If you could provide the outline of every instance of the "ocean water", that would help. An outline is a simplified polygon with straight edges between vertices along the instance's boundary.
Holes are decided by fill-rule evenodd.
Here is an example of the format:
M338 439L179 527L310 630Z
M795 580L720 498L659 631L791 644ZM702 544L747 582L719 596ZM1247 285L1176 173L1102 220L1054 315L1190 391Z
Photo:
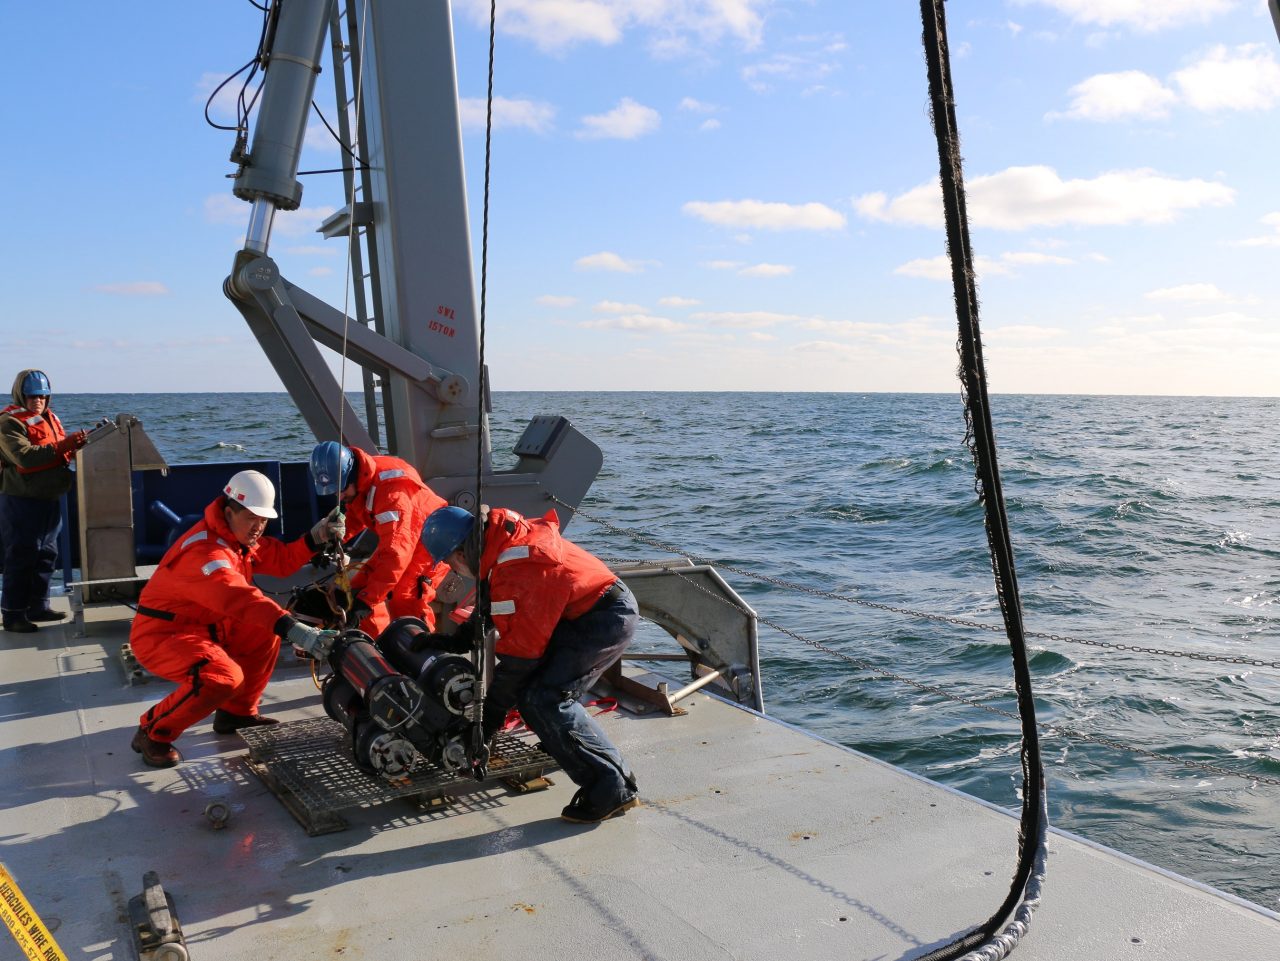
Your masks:
M613 525L638 530L681 551L806 587L930 614L1000 624L957 394L496 393L493 431L496 466L513 466L512 446L531 415L562 413L604 449L605 466L582 507ZM991 401L1027 630L1071 638L1280 662L1280 399L997 396ZM1275 867L1280 786L1247 778L1280 778L1280 669L1120 651L1033 636L1031 668L1040 720L1121 742L1135 751L1055 735L1042 740L1053 825L1280 911ZM1020 778L1014 723L853 667L762 624L760 646L767 710L789 722L1002 806L1017 807ZM814 641L979 703L1015 710L1004 634L894 614L728 574L725 579L762 615ZM257 459L305 460L313 440L284 394L57 396L55 407L70 426L124 411L137 414L170 463ZM658 558L663 553L579 518L568 535L606 558ZM1231 777L1150 758L1142 750L1228 767L1247 776Z

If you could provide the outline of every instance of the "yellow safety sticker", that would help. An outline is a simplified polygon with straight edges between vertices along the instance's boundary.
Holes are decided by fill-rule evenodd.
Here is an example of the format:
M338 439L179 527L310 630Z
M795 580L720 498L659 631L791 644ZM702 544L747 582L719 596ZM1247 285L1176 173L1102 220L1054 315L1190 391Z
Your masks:
M67 961L66 957L50 933L26 899L4 864L0 862L0 917L18 945L31 961Z

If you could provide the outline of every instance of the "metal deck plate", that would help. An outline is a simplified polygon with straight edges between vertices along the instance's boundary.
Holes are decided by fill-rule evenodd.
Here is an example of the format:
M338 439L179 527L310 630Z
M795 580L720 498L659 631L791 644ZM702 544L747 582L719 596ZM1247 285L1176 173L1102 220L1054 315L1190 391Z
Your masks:
M472 792L481 782L440 769L421 758L412 776L393 783L361 770L352 759L345 727L330 718L326 717L240 730L239 734L249 746L248 764L312 836L346 829L348 821L338 812L380 804L399 798L407 798L422 806L437 804L454 795ZM529 742L504 732L494 739L495 756L490 766L491 780L500 780L517 793L549 785L543 775L556 767L554 760Z
M420 810L399 802L346 810L349 830L311 838L245 767L245 740L216 734L202 721L179 739L184 761L175 769L150 769L128 746L141 712L156 701L156 686L129 687L110 660L128 635L127 608L88 610L90 637L77 639L68 625L0 639L0 783L5 785L0 858L65 952L79 961L120 961L133 956L126 901L145 872L156 871L177 906L185 939L198 961L296 961L300 958L457 959L493 961L572 954L659 961L851 961L911 961L988 916L1008 891L1019 823L1008 813L699 691L680 701L689 715L676 719L611 711L597 720L638 774L643 805L602 825L567 824L558 817L576 787L562 776L555 787L515 798L502 783L454 779L449 804ZM1214 961L1280 958L1280 915L1054 830L1044 900L1012 961ZM309 676L274 678L263 707L290 723L325 716ZM202 812L216 802L231 816L220 831ZM1 930L0 961L23 956Z

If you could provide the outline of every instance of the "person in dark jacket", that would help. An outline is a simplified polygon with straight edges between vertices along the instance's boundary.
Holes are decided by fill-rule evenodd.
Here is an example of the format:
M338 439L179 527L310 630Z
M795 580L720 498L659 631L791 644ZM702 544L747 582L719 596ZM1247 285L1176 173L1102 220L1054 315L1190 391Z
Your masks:
M12 387L12 403L0 412L0 544L3 548L3 584L0 601L4 631L24 634L36 631L38 622L61 621L67 615L49 610L49 585L58 561L58 539L61 528L60 500L75 480L70 466L75 454L86 442L85 430L67 434L51 406L51 384L44 371L29 369L18 372Z

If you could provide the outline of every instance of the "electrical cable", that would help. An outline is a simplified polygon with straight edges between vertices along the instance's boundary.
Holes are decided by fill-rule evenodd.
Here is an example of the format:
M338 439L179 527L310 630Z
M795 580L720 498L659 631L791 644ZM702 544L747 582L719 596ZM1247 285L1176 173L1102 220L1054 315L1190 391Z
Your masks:
M352 252L354 248L356 227L355 204L356 178L352 176L347 199L348 222L347 243L344 283L343 326L338 402L339 410L337 442L340 448L345 446L344 420L346 407L345 376L347 370L352 282ZM354 606L354 599L351 591L345 549L339 543L335 558L338 569L337 585L342 588ZM363 70L356 77L355 114L358 119L362 105ZM363 49L370 8L366 3L361 21L360 49ZM341 449L339 452L337 471L339 480L338 507L341 513L342 502ZM335 72L341 68L341 64L334 62Z
M359 165L356 169L365 170L370 169L366 161L357 155L342 139L329 123L313 98L311 105L315 112L340 148ZM333 171L312 171L316 172L335 172ZM350 168L337 168L344 171Z

